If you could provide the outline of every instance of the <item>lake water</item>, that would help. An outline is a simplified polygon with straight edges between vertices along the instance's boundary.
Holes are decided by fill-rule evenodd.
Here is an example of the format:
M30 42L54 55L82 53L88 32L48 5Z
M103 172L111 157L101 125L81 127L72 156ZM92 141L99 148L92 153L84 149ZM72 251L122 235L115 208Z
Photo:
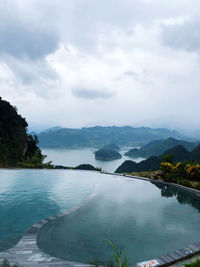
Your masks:
M134 159L124 156L124 153L130 150L132 148L128 147L120 150L119 152L122 156L122 158L120 159L110 161L106 161L96 160L94 155L95 149L91 148L79 149L42 149L43 154L47 155L46 162L51 160L53 164L57 165L61 165L71 167L75 167L81 164L90 164L96 167L102 168L102 170L109 172L113 172L126 160L134 160L135 162L139 162L145 158L134 158Z

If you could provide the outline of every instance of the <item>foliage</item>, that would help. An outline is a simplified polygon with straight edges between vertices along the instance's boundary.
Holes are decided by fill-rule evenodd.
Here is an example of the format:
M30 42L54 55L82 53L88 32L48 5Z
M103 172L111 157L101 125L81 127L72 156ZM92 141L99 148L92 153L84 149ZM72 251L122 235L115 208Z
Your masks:
M161 162L167 162L173 164L174 162L174 155L172 154L164 154L161 159Z
M191 151L200 143L198 142L191 142L183 140L178 140L174 138L170 137L167 139L155 140L148 143L144 145L140 148L138 149L134 148L125 153L126 156L133 157L143 157L158 156L162 154L169 149L170 149L179 145L181 145L189 151Z
M80 170L92 170L97 171L97 168L96 168L89 164L82 164L76 167L75 168L75 169Z
M0 266L3 267L11 267L8 260L6 259L5 258ZM12 266L14 267L18 267L18 264L17 263Z
M120 159L122 157L120 153L118 151L106 149L101 149L95 152L95 157L96 159L105 160L111 160Z
M123 260L121 259L122 255L122 250L117 248L118 247L111 242L111 241L106 239L105 242L112 247L114 251L113 256L113 257L115 261L119 266L120 267L126 267L127 265L127 255L125 255Z
M0 167L14 167L33 168L50 167L51 163L43 164L44 157L41 152L38 146L38 136L32 136L27 133L27 129L28 125L25 119L20 116L17 112L16 107L13 107L9 102L5 101L0 97Z
M197 257L196 261L192 262L188 264L184 264L185 267L200 267L200 259L198 258Z
M198 164L190 162L184 161L186 162L180 162L173 164L172 164L168 162L161 162L160 167L160 169L164 172L165 178L169 181L181 183L181 184L186 183L190 181L196 181L200 182L200 164Z
M110 240L105 239L104 241L114 250L114 252L111 256L109 261L106 262L98 259L99 258L95 257L94 260L89 262L91 264L97 266L103 266L112 267L116 266L116 264L120 267L126 267L128 266L127 261L127 255L124 256L123 261L122 258L122 250L117 248L117 246L113 244Z

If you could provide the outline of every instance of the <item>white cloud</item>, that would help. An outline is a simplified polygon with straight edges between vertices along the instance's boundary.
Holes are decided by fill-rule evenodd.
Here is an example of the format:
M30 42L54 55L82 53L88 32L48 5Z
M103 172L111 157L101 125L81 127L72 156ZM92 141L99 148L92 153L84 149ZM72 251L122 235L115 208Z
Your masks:
M156 0L108 0L97 1L87 0L83 1L79 0L41 1L37 0L31 1L9 0L0 4L0 95L18 107L19 111L26 117L30 124L40 128L58 125L69 127L80 127L96 121L102 121L119 125L142 123L146 126L177 128L181 130L200 130L200 124L198 112L200 92L199 87L200 82L199 73L199 23L197 17L199 2L195 0L160 1Z

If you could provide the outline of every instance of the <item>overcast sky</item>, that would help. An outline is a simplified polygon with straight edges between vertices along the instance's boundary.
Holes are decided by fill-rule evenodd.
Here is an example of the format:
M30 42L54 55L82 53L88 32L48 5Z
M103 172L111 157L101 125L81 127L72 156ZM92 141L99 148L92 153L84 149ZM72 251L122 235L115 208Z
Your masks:
M7 0L0 2L0 96L18 107L19 112L27 119L31 129L38 130L57 125L67 127L77 127L99 125L129 125L136 126L165 127L200 135L200 63L199 59L200 51L200 19L199 15L200 5L199 0L44 0Z

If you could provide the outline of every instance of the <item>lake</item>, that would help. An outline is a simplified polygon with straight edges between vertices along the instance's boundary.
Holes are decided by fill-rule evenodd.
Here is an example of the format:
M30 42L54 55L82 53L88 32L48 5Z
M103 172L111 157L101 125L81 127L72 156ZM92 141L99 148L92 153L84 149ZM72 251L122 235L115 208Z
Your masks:
M51 162L56 165L61 165L71 167L75 167L81 164L90 164L96 167L102 168L102 170L109 172L113 172L126 160L134 160L135 162L139 162L145 158L134 158L134 159L124 156L124 152L125 153L131 149L130 147L125 147L127 148L123 148L119 151L122 156L122 158L120 159L109 161L96 160L95 157L94 152L97 150L93 148L75 149L42 149L42 153L48 156L45 160L45 162L49 161L53 161Z

